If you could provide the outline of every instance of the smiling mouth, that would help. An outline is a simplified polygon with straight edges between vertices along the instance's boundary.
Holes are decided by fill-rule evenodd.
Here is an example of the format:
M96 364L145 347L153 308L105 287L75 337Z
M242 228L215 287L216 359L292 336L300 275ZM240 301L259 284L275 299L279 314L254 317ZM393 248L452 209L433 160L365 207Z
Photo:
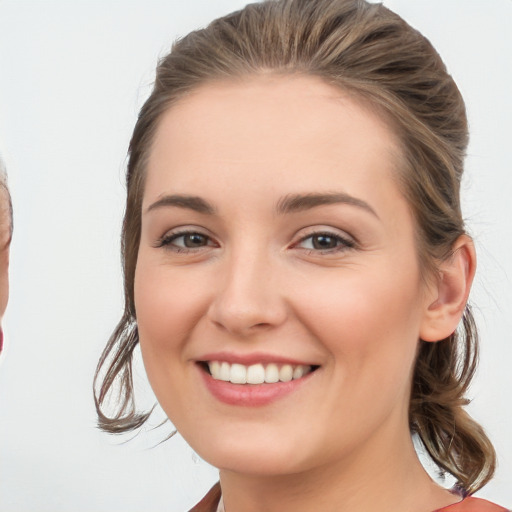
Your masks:
M265 384L274 384L280 382L288 382L302 378L316 370L319 366L309 365L275 364L277 363L244 365L237 363L230 363L223 361L208 361L200 363L203 368L214 380L228 382L235 384L248 384L252 385Z

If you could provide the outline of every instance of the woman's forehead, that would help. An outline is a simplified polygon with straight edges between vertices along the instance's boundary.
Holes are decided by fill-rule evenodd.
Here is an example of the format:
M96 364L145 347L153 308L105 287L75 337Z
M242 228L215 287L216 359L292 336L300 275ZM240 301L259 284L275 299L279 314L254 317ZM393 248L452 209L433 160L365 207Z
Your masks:
M369 109L362 107L350 96L316 78L304 77L289 77L265 79L239 83L218 83L201 88L182 102L170 108L162 118L149 157L142 209L143 213L166 197L199 197L209 203L224 218L245 218L246 213L253 221L257 215L274 215L278 204L289 196L331 195L350 197L352 202L364 203L388 224L394 224L399 213L409 217L409 209L394 176L400 157L397 140L387 123Z
M316 162L334 160L342 162L355 153L363 160L373 157L378 153L389 162L399 151L397 138L384 120L369 108L362 107L360 101L315 77L270 77L264 76L241 82L224 82L205 85L173 106L163 115L158 127L149 157L148 168L150 173L184 167L193 168L198 172L205 166L212 168L229 165L239 171L244 164L261 174L270 165L273 173L279 168L294 166L313 166Z

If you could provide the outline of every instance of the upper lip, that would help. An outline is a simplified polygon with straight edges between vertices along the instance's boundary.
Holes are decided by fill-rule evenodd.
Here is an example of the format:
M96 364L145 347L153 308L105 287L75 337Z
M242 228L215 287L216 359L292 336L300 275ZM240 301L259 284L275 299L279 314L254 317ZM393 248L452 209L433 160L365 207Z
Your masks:
M247 366L255 364L270 364L270 363L311 366L319 366L312 362L295 359L284 356L260 352L255 352L247 354L243 354L228 352L217 352L204 355L196 359L199 362L219 361L234 364L241 364Z

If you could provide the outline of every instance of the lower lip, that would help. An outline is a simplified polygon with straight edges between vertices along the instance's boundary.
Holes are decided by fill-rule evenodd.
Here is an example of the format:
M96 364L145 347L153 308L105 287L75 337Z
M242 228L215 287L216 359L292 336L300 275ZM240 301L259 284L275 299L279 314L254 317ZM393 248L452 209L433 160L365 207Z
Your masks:
M212 376L201 368L199 369L207 388L214 397L218 400L229 405L252 407L264 406L272 403L292 393L300 388L312 376L312 372L301 378L287 382L281 382L270 384L234 384L229 382L212 379Z

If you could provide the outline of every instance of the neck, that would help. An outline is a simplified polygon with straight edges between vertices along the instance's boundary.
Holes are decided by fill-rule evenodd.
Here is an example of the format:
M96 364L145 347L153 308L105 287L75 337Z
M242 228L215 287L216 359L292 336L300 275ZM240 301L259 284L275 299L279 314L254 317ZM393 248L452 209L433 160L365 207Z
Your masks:
M222 489L226 512L259 512L263 509L267 512L309 512L313 510L321 510L325 512L365 512L372 510L383 512L430 512L458 501L456 497L434 483L426 473L418 459L409 435L399 447L395 442L387 445L369 443L365 448L365 453L359 452L351 454L339 461L292 474L282 475L250 475L224 470L220 472Z

